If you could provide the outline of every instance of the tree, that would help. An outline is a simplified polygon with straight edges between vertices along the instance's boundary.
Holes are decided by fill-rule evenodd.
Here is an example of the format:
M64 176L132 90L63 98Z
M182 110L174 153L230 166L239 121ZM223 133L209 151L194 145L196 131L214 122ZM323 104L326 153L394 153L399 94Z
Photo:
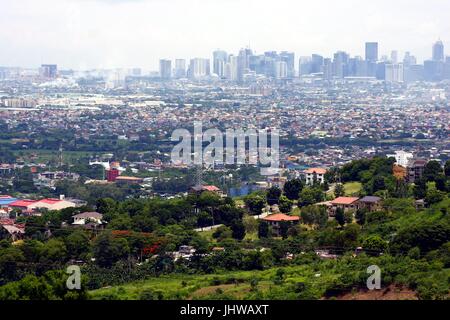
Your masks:
M84 231L75 231L68 236L65 241L68 253L70 257L75 258L84 258L84 256L88 253L90 249L90 245L89 238Z
M243 222L247 233L252 233L257 232L258 228L258 224L257 220L252 217L247 215L243 218Z
M346 221L344 209L340 208L337 208L335 214L335 218L337 222L338 222L341 227L345 225Z
M110 267L116 262L122 259L127 258L130 252L130 249L127 242L125 238L114 238L111 232L104 232L97 237L94 242L93 246L93 250L94 256L98 265L102 267Z
M432 205L440 202L444 199L445 195L445 193L435 189L431 189L429 190L428 190L425 197L425 201L428 205Z
M413 192L415 199L421 199L425 198L427 190L426 180L423 178L422 178L417 181L416 182L414 186Z
M256 194L253 194L249 195L244 198L244 202L249 212L254 215L261 215L262 211L265 206L265 199L261 196Z
M303 223L307 224L308 225L316 225L320 227L324 227L326 224L328 220L328 215L327 210L324 206L320 206L312 205L311 206L303 207L301 210L301 216Z
M280 236L284 239L286 239L288 236L288 231L291 225L289 222L285 221L281 221L280 224L279 233L280 231Z
M267 198L267 203L272 206L279 203L279 199L282 193L282 191L276 186L274 186L267 190L266 200Z
M436 181L436 178L440 175L441 175L443 171L441 166L439 162L435 160L432 160L427 163L424 169L424 171L423 175L427 182L428 181Z
M445 164L445 170L444 168L445 174L445 175L448 179L450 176L450 160L448 160Z
M212 235L213 238L219 240L217 241L222 241L225 239L232 238L232 232L230 228L225 226L220 226L220 227L216 229Z
M270 236L269 231L269 226L267 222L263 221L262 220L259 224L258 231L258 236L260 239L264 238L268 238Z
M302 190L304 186L303 182L299 179L294 179L286 182L283 188L284 193L286 197L290 200L296 200L299 198L299 194Z
M436 189L440 191L445 192L447 191L447 178L443 175L441 174L435 178L435 183Z
M323 192L320 188L316 188L306 187L301 191L300 195L299 204L302 206L306 206L314 204L323 201L324 196Z
M293 201L289 199L285 196L281 196L279 199L279 210L283 213L288 213L292 210L293 202Z
M359 225L364 225L366 221L366 217L368 210L364 208L361 208L356 211L355 216L356 220Z
M336 198L341 197L345 195L345 190L343 184L339 183L337 184L336 184L334 192Z
M387 242L382 239L379 235L373 235L366 238L363 243L363 249L370 255L377 255L377 254L385 252L388 246Z
M197 222L198 227L202 228L210 226L213 224L213 219L210 214L204 211L203 211L198 215Z
M246 232L245 231L245 227L241 220L234 220L231 225L232 235L233 238L237 240L243 240L245 237Z

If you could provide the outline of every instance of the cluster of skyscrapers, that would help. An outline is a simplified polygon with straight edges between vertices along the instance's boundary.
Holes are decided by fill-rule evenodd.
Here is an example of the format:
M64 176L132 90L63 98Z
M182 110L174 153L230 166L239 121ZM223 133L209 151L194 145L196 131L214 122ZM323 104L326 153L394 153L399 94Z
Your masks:
M252 50L248 48L240 49L238 55L230 54L222 50L217 50L213 52L212 71L209 58L192 58L187 66L185 59L176 59L174 68L172 70L172 61L164 59L160 59L160 77L166 80L172 78L180 78L201 79L207 77L215 77L220 79L238 82L245 82L263 76L280 80L291 79L295 77L295 53L284 51L280 53L273 51L258 55L254 54Z
M171 60L161 59L159 72L160 78L164 80L186 78L197 80L211 77L240 83L256 80L262 77L279 80L290 80L296 77L305 78L309 77L329 80L351 78L363 78L383 80L390 82L439 81L450 78L450 57L444 55L444 44L440 40L433 44L431 60L427 60L422 64L418 64L416 59L410 52L406 52L400 61L398 51L392 51L390 56L379 56L379 46L377 42L366 42L365 47L365 57L356 56L352 57L344 51L337 51L332 58L326 58L318 54L306 57L300 57L297 72L295 66L295 53L284 51L279 53L275 51L268 51L263 54L256 54L249 48L242 48L237 55L228 53L222 50L213 51L212 71L209 58L193 58L188 63L183 59L176 59L174 67Z

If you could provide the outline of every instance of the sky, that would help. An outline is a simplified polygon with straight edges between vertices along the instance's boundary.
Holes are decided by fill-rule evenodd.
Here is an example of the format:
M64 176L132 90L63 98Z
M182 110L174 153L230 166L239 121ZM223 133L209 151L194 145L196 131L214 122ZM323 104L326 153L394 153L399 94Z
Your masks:
M296 58L317 53L329 57L339 49L354 55L364 56L364 42L369 41L379 41L380 55L389 54L393 50L398 50L402 58L404 51L409 51L421 61L430 58L432 44L440 38L446 47L446 54L450 56L450 0L209 0L0 0L0 66L16 66L35 68L45 63L55 63L61 68L70 68L80 70L95 68L130 68L137 67L157 71L160 58L176 58L211 57L214 50L219 48L235 54L239 49L248 46L258 53L274 50L295 51Z

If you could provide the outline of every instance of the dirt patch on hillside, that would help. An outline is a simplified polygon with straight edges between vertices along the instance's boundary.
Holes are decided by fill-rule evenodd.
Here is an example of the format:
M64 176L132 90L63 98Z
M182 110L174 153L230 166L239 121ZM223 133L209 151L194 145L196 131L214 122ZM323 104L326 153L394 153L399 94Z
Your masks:
M415 291L410 289L401 287L390 286L384 289L371 291L367 290L360 290L356 292L352 292L341 295L335 298L338 300L418 300Z

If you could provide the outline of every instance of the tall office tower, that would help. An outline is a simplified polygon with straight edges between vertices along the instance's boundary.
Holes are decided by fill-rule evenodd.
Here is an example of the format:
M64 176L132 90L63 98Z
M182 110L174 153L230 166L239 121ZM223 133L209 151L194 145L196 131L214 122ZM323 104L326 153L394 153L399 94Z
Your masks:
M222 50L217 50L213 52L213 72L221 78L223 78L225 74L225 65L227 62L228 57L227 52L226 52Z
M161 59L160 58L159 67L159 74L161 79L166 80L170 79L171 77L172 72L171 65L171 60Z
M322 69L324 60L323 56L316 54L312 54L311 64L312 63L311 68L312 66L311 72L314 73L318 73L322 72Z
M175 70L174 74L177 79L184 78L186 77L186 60L184 59L176 59L175 62Z
M353 58L349 59L348 66L348 75L351 76L363 77L367 76L367 61L362 59L362 57L358 56Z
M275 62L279 60L279 57L276 51L268 51L264 53L264 73L266 77L275 77Z
M345 52L341 51L338 51L338 52L334 54L333 65L333 75L338 78L343 78L347 75L347 71L349 55Z
M234 55L230 55L228 58L229 62L226 65L226 72L225 76L227 80L234 81L238 81L239 63L239 57Z
M242 49L239 51L238 60L238 81L241 82L243 81L243 76L244 74L249 72L250 68L250 58L253 54L251 49L247 48L246 49Z
M249 61L249 69L257 74L264 74L264 60L265 56L263 55L251 55Z
M327 81L331 80L333 76L332 74L333 72L333 67L332 60L328 58L326 58L325 60L324 58L323 69L323 79Z
M450 56L447 56L446 59L444 67L444 78L446 79L450 79Z
M404 82L404 73L403 64L399 63L401 64L386 64L385 67L385 81L391 83L400 83Z
M313 65L311 57L306 56L304 57L300 57L299 60L299 77L310 74L312 73Z
M57 77L57 74L58 70L57 65L53 64L43 64L42 66L41 64L40 73L41 77L51 79L53 79Z
M286 79L288 76L288 64L284 61L276 61L275 64L275 78L278 79Z
M376 42L367 42L365 45L365 59L366 61L377 62L378 60L378 43Z
M398 62L398 51L394 50L392 51L391 52L391 61L393 64L397 64Z
M440 40L439 40L433 45L432 52L432 60L435 61L442 61L442 63L445 59L444 52L444 46L442 41Z
M403 61L404 67L406 68L410 66L418 64L417 63L417 61L415 57L410 54L410 52L406 52Z
M410 64L407 69L404 65L404 76L405 82L410 82L423 81L424 79L424 66L422 65L414 64Z
M192 79L200 79L210 75L210 61L209 59L199 58L195 58L190 60L189 71L189 77Z
M279 56L280 56L281 61L282 61L286 62L287 66L287 77L290 78L294 78L295 76L295 53L292 52L282 51Z
M424 80L427 81L440 81L444 79L444 75L445 63L442 61L431 60L428 60L424 61Z

